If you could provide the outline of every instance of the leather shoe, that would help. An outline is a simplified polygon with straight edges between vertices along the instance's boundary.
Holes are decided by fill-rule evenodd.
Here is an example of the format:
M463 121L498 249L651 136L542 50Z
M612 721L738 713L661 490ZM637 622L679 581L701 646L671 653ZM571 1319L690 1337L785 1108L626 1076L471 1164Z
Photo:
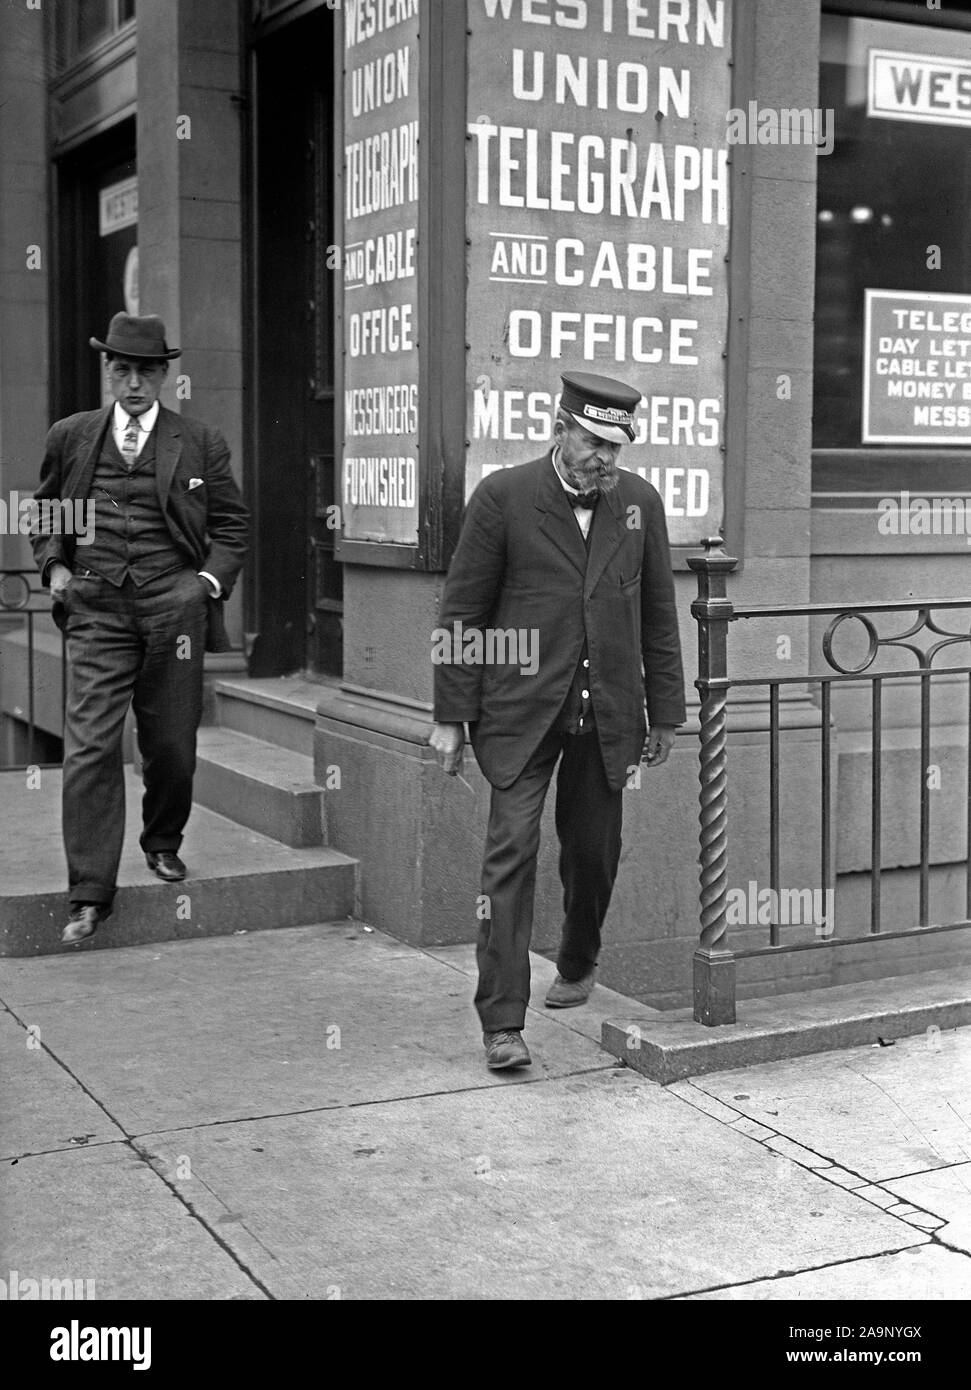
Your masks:
M522 1036L521 1030L502 1030L493 1032L483 1032L483 1040L486 1050L487 1067L495 1070L512 1068L531 1065L531 1057Z
M146 861L149 869L153 871L162 881L171 882L181 881L185 879L187 872L185 865L174 851L159 851L157 852L146 852Z
M101 922L111 915L111 909L105 904L77 904L72 907L69 919L62 932L61 940L63 944L77 944L93 935Z
M596 966L588 974L577 981L567 981L558 973L545 998L545 1005L549 1008L564 1008L581 1006L587 1002L596 981Z

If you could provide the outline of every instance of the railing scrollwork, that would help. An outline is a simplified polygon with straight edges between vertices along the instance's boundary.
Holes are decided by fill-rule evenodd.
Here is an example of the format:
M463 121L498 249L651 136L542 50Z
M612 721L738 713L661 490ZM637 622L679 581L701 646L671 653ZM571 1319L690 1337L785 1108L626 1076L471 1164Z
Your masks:
M699 589L690 609L698 625L698 690L700 698L700 888L699 943L694 955L694 1018L709 1026L735 1021L735 968L739 959L791 951L802 951L971 928L971 737L968 750L966 919L934 924L930 917L930 799L926 770L931 762L931 682L936 678L968 679L968 726L971 722L971 664L934 666L939 653L959 645L971 646L971 623L962 631L946 625L945 611L971 611L971 599L880 601L865 604L735 605L725 591L727 578L738 564L717 536L703 540L705 554L687 559ZM870 686L872 719L871 740L870 917L869 934L848 935L827 930L816 939L783 940L776 917L770 919L767 945L734 950L729 938L727 867L730 830L728 744L731 691L747 697L761 689L768 692L769 815L768 876L776 893L781 882L780 701L783 687L796 694L810 686L820 686L820 877L825 891L832 892L835 884L833 772L832 690L841 683ZM919 777L919 845L916 925L885 932L881 919L883 714L882 694L884 682L919 683L919 743L914 743L916 773ZM827 667L792 676L761 675L733 678L728 671L727 635L731 624L761 618L791 620L800 617L829 619L820 643ZM852 623L861 625L867 648L857 665L835 653L837 635ZM915 659L916 666L874 669L879 655L901 649ZM880 634L880 615L912 615L901 630ZM923 645L916 640L922 633L940 639Z

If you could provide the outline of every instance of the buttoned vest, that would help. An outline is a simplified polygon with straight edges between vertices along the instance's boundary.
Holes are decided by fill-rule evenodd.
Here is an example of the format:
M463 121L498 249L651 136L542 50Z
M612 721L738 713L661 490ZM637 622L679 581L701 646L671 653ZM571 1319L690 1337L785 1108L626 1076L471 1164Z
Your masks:
M192 563L191 558L175 544L165 522L156 487L156 430L152 431L131 470L117 447L109 424L95 470L88 499L94 508L93 543L77 548L75 566L88 568L119 588L129 576L138 588L150 580Z
M595 717L592 700L587 639L585 638L576 670L567 698L554 726L557 731L572 734L586 734L595 730ZM588 560L592 535L596 517L595 512L584 541Z

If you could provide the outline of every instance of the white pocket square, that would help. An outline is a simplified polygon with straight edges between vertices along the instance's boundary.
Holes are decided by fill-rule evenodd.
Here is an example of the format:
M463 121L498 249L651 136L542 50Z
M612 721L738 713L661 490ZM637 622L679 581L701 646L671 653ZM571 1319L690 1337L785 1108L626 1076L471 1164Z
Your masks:
M188 490L192 490L204 484L204 479L200 478L190 478L188 485Z

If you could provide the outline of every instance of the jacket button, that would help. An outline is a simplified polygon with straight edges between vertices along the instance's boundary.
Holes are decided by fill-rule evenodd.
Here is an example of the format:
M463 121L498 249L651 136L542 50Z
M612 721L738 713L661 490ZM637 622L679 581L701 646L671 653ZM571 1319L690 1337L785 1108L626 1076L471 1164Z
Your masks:
M581 695L583 699L589 699L589 691L585 689L581 691Z

